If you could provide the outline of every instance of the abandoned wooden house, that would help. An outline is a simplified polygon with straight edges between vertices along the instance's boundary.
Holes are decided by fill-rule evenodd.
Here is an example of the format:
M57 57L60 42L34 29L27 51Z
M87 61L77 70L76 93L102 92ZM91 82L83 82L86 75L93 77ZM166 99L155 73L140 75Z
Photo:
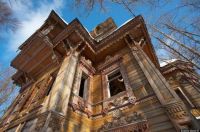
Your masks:
M59 132L93 132L97 131L130 132L174 132L183 129L199 129L200 85L192 65L186 62L178 60L162 67L160 66L149 36L145 23L142 16L138 16L128 21L118 28L111 17L96 27L89 33L77 18L68 24L55 13L57 12L52 11L42 26L23 43L19 48L20 52L13 60L10 65L18 70L13 76L14 81L20 88L20 92L3 117L0 126L0 131L17 132L32 132L36 131Z

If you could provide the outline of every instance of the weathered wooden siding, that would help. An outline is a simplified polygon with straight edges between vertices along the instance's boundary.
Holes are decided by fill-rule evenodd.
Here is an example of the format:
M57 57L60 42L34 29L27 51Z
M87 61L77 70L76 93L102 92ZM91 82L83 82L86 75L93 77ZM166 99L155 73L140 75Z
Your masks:
M148 119L150 130L153 132L171 132L175 131L175 129L165 111L165 110L160 103L156 96L154 94L154 96L142 101L135 105L131 105L126 107L123 111L125 115L128 115L136 111L144 113L147 119ZM118 52L118 55L122 55L123 56L123 60L122 62L125 68L125 70L128 76L129 81L135 96L139 99L154 93L145 76L136 61L131 54L128 49L125 48ZM70 111L70 115L74 115L69 117L69 123L68 130L76 131L77 130L81 132L90 131L96 131L103 125L105 121L111 121L112 119L112 112L109 112L108 115L94 118L88 119L86 115L82 115L79 113L75 113L77 112ZM102 101L103 95L102 80L101 75L94 75L93 80L92 79L93 86L90 95L91 93L92 99L92 103L96 103L100 101ZM93 112L96 113L100 113L102 109L101 103L95 107L94 106Z

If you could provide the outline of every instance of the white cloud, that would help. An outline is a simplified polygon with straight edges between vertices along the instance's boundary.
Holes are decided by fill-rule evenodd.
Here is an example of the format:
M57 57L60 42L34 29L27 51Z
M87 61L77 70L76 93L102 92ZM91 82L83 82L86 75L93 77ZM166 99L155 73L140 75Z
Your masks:
M18 18L20 22L20 26L16 31L15 33L11 33L10 36L10 38L8 50L12 51L16 51L18 47L40 27L48 16L52 9L53 9L60 13L60 11L64 4L64 1L62 0L53 0L37 1L37 3L32 0L18 0L16 1L12 1L11 6L15 14Z

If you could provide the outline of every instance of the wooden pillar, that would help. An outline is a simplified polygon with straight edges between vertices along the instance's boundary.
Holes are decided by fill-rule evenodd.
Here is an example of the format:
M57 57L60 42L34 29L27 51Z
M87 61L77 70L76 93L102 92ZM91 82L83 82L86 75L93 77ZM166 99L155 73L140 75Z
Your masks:
M178 97L172 89L171 90L169 85L161 74L158 70L146 55L143 50L139 48L141 47L137 47L137 51L133 50L132 49L132 53L134 57L138 63L143 72L153 89L159 99L161 103L162 104L166 104L174 100L174 99L178 100L179 99Z
M160 102L166 110L167 113L172 122L173 122L176 124L175 126L177 130L181 129L181 125L179 124L191 122L190 121L190 117L189 117L187 112L183 103L173 90L171 89L169 85L165 79L161 74L159 71L144 52L140 46L140 42L137 42L132 39L130 35L126 36L125 40L129 47L133 56L136 60L143 72L147 79L153 90Z
M68 116L67 114L68 104L70 99L71 93L73 89L73 84L77 67L80 52L78 52L75 50L74 50L64 58L56 78L51 90L51 91L47 99L44 103L44 108L43 106L42 112L46 112L49 111L48 114L47 118L45 120L45 125L43 126L41 131L55 131L55 129L60 132L63 126L64 120L61 119L60 116ZM56 122L54 121L57 120Z
M68 104L70 96L72 89L75 73L77 66L79 53L75 51L69 55L65 57L63 61L54 83L48 99L46 103L45 101L45 105L48 110L52 110L63 114L65 115L68 107Z

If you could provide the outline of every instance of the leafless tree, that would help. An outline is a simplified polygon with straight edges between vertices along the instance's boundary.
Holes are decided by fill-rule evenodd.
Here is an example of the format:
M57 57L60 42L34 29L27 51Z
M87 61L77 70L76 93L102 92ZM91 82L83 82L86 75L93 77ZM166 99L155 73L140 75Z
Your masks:
M14 17L14 14L12 10L8 4L8 3L2 1L4 0L0 0L0 31L6 30L10 30L15 31L15 30L18 26L19 24L18 20Z
M9 67L10 68L3 68L0 64L0 117L1 117L9 105L7 104L11 103L14 98L15 98L17 93L13 93L16 91L16 86L17 85L13 84L11 77L14 71L13 69Z
M147 18L146 22L151 33L153 39L156 39L158 44L162 45L162 49L163 48L168 52L175 58L182 59L191 62L198 70L200 67L200 33L199 35L200 27L200 1L198 0L181 0L178 4L173 10L171 8L169 12L165 12L161 14L156 23L150 23ZM99 5L100 9L106 10L106 2L109 3L114 4L118 4L122 6L128 11L129 11L132 16L135 17L136 13L135 12L135 7L138 6L142 6L144 9L146 4L147 5L151 7L157 7L161 9L163 5L169 4L172 2L169 0L165 1L157 0L107 0L109 1L101 0L75 0L75 5L84 7L87 11L91 11L95 6ZM181 10L187 10L188 13L195 12L194 16L186 14L184 14L180 17L176 17L176 12ZM165 41L170 41L171 43L170 44ZM180 24L180 23L184 23L185 24Z
M200 24L197 24L197 19L199 19L200 21L200 11L199 13L200 7L200 2L195 0L182 0L179 4L173 11L167 12L165 14L161 15L158 23L154 24L155 25L160 25L160 29L159 30L159 26L154 26L150 25L150 27L155 31L160 33L156 35L161 39L162 36L164 36L164 40L169 40L174 43L167 45L175 49L179 52L179 54L183 55L187 58L182 58L181 56L176 54L176 56L188 61L189 59L191 63L193 63L199 70L200 64L200 36L199 32L200 26ZM182 11L188 12L180 16L176 15L179 10L184 10ZM172 55L174 54L173 52Z

